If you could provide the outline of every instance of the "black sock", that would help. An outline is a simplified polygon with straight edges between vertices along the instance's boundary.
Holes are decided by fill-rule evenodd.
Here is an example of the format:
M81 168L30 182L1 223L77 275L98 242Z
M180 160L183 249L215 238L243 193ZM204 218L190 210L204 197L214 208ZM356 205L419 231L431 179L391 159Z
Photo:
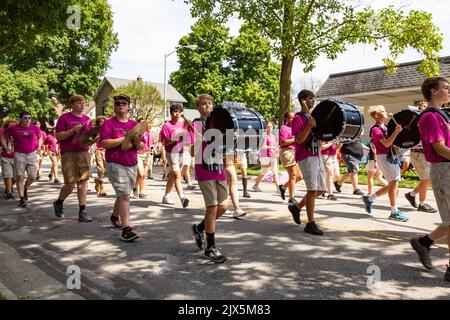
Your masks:
M215 246L215 233L206 233L207 245L207 249L209 249L214 246Z
M428 235L424 235L426 236L419 238L419 240L418 240L421 245L425 247L430 248L431 246L434 242L432 239L430 239Z
M23 202L25 201L25 197L20 197L20 201Z
M86 209L86 205L80 205L79 208L80 208L79 213L80 213L84 210Z
M58 200L56 202L57 205L62 206L63 205L63 201L65 200L61 200L59 197Z
M202 232L205 230L205 224L203 219L202 222L197 225L197 231Z
M248 179L246 178L242 178L243 190L244 193L248 192L247 191L247 181Z

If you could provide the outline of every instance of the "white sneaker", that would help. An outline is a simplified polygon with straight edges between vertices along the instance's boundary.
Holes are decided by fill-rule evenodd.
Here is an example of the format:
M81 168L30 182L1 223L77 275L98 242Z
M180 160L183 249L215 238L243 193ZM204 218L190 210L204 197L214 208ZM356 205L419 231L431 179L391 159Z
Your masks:
M234 218L238 218L246 215L246 211L245 213L241 208L237 208L239 209L234 210L233 216Z
M228 209L229 210L224 211L226 212L223 214L228 216L233 214L233 211L232 211Z
M87 191L90 191L88 192L92 191L91 185L89 181L88 180L87 187Z
M134 189L131 197L135 199L139 199L139 194L137 190L135 188L135 191Z
M164 196L162 200L162 202L163 204L174 205L175 203L171 201L168 197Z
M262 192L262 191L259 186L253 186L252 189L253 191L258 192Z

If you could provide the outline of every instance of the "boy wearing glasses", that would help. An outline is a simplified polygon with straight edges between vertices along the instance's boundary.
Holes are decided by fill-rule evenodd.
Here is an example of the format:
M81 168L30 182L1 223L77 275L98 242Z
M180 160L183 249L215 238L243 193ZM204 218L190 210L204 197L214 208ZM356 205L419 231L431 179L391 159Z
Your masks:
M8 150L6 142L12 138L15 153L14 160L14 164L16 169L17 179L17 187L20 200L18 206L23 208L27 207L28 195L27 191L31 184L36 180L37 170L36 166L37 162L36 151L41 149L42 143L41 133L39 128L31 124L32 115L29 112L23 111L20 116L20 123L8 128L5 132L2 138L2 146L4 150ZM24 183L25 171L27 172L27 179Z
M60 144L61 162L64 184L60 191L59 198L53 203L55 216L59 218L64 218L64 213L63 202L72 192L76 184L77 187L77 193L79 205L79 213L78 222L89 222L92 220L86 210L87 183L90 176L90 165L91 161L89 151L89 146L83 147L79 146L80 136L94 126L88 116L83 113L85 100L83 96L76 95L69 98L69 102L71 111L63 114L59 117L55 130L56 134L56 138Z

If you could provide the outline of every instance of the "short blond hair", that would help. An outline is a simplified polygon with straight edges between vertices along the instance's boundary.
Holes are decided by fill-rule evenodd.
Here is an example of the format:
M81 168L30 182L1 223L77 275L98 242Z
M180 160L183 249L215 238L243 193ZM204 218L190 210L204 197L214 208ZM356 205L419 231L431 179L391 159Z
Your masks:
M211 95L207 94L201 94L196 98L195 103L196 108L200 106L202 103L202 102L206 100L209 101L213 102L213 99Z
M371 117L375 119L376 114L378 114L386 111L384 106L382 105L377 105L375 106L371 106L369 109L369 113Z
M71 106L77 102L81 101L84 102L85 100L85 98L83 96L79 95L74 95L69 98L69 102L70 106Z

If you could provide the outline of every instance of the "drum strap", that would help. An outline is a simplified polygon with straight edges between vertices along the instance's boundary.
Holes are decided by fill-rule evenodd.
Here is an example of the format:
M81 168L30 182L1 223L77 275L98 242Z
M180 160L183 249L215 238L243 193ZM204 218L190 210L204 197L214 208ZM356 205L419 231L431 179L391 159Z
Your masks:
M319 153L319 145L318 141L315 137L312 131L306 140L305 145L305 149L310 152L315 153ZM308 121L310 116L305 112L300 112L296 113L296 115L300 115L304 116Z
M213 151L211 155L210 156L209 163L206 163L204 157L203 153L205 148L203 147L202 147L200 152L203 154L201 154L202 160L202 167L207 170L213 172L222 172L224 169L223 161L221 164L220 161L222 160L216 161L221 157L217 157L215 152ZM201 128L201 134L203 135L204 134L206 121L205 120L200 118L197 118L193 120L194 127L195 126L195 122L200 122L202 127ZM214 141L202 141L202 144L204 146L209 144L213 142ZM205 138L202 135L202 140ZM203 144L204 142L206 144L204 145Z
M395 151L393 147L391 145L387 158L388 162L392 164L399 164L398 158ZM371 127L369 137L370 135L371 141L372 145L373 144L372 131L375 127L377 127L381 129L386 139L388 138L388 134L387 129L377 124L375 124L375 125Z
M421 113L419 117L419 121L420 121L420 117L424 114L430 112L434 112L439 114L448 122L446 123L450 123L450 118L449 114L448 114L444 111L438 108L427 108L426 110Z

